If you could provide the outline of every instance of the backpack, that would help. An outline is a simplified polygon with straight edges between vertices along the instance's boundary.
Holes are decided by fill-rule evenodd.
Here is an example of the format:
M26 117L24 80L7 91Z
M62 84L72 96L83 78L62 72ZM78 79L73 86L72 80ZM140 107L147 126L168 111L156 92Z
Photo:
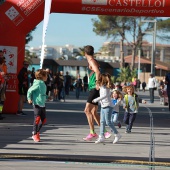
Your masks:
M128 100L128 95L126 95L128 94L124 95L125 103L127 107L129 107ZM135 97L135 106L137 109L137 104L136 100L137 96L138 95L134 94L131 96Z

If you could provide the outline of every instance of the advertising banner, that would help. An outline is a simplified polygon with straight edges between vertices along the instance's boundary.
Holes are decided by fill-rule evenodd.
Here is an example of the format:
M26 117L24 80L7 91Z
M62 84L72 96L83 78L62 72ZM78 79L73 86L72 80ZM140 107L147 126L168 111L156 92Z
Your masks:
M161 16L168 17L170 16L169 10L170 6L170 1L168 0L81 0L73 1L75 2L71 4L69 0L64 0L66 1L59 1L57 6L56 4L55 8L57 8L55 10L53 6L53 9L58 12L69 13L88 14L103 15L109 15L130 16L153 16L157 17ZM70 4L67 7L66 3ZM55 2L58 0L54 1Z
M5 57L5 61L6 61L5 63L7 67L7 73L9 74L9 78L7 86L7 91L16 92L17 88L17 59L18 61L17 54L17 49L18 49L17 47L7 46L0 46L0 50L4 51L3 52L3 57Z

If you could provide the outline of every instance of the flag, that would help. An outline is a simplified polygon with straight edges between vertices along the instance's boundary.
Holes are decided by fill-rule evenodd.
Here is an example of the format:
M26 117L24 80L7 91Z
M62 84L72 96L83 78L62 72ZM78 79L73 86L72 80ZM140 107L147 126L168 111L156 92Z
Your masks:
M51 8L51 4L52 0L45 0L45 4L44 15L43 30L42 39L41 54L40 61L40 68L42 68L43 64L44 56L44 52L45 40L47 29L49 19Z

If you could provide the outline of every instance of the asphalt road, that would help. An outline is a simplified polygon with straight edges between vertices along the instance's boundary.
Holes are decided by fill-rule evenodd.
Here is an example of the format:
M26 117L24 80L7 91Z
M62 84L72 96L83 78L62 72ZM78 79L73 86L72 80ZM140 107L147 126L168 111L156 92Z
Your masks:
M117 130L123 135L119 143L114 145L112 144L113 136L109 139L106 140L104 144L94 144L94 141L87 142L82 139L84 137L89 133L89 129L85 115L83 111L87 97L87 93L82 93L80 99L76 100L74 92L71 92L70 96L66 98L66 102L47 102L47 124L42 128L41 135L41 142L37 143L34 143L31 138L33 115L32 107L25 102L24 111L28 115L24 117L13 115L5 115L5 119L0 121L1 134L0 147L0 160L1 170L6 169L29 169L31 168L36 170L48 168L50 170L57 169L61 169L65 170L70 169L95 169L93 168L102 169L124 169L149 169L153 168L160 169L170 169L170 145L169 128L170 114L167 107L159 104L159 98L156 92L155 103L153 104L141 104L133 129L131 134L125 134L125 127L124 123L121 128ZM139 96L149 102L149 97L148 92L138 92ZM123 110L122 107L119 119L122 120L123 116ZM99 128L96 124L96 132L99 133ZM151 126L153 120L153 129ZM152 162L148 161L152 158Z

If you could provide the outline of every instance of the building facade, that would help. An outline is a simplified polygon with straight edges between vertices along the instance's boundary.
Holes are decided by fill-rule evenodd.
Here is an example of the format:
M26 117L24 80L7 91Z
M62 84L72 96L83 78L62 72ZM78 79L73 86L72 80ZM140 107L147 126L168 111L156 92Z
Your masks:
M120 60L120 52L121 54L120 46L120 42L105 42L102 47L101 50L97 56L98 59L105 58L103 59L112 60L116 60L114 61ZM157 43L156 46L155 59L159 60L166 63L170 63L170 45L162 44ZM152 53L152 43L147 41L143 41L142 46L142 56L146 58L151 59ZM123 48L124 56L127 56L132 55L132 48L126 43L124 43Z

